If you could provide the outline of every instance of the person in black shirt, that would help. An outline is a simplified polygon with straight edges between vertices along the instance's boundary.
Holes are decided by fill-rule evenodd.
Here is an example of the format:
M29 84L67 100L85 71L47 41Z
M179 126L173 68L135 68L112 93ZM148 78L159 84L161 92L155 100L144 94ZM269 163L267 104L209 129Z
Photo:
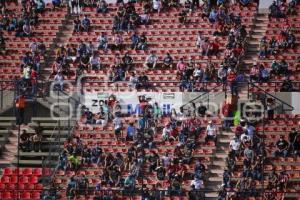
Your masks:
M94 122L93 117L93 113L90 111L89 111L88 107L85 112L86 120L86 124L93 124Z
M74 32L80 32L82 29L81 24L81 22L78 15L77 17L74 21Z
M145 34L143 33L140 38L138 45L138 49L143 50L145 50L147 47L147 38Z
M293 91L293 87L292 82L289 78L288 76L283 82L280 90L282 92L292 92Z
M298 135L298 133L295 128L292 128L290 132L289 133L289 137L290 149L288 150L292 150L291 147L292 149L295 140Z
M160 180L160 181L165 179L165 175L166 171L164 167L160 165L155 169L156 173L157 179Z
M274 155L275 157L282 156L287 157L288 155L288 149L289 143L285 140L283 135L281 135L279 140L278 140L276 144L277 150L276 150Z
M171 53L166 53L168 54L164 57L163 64L163 68L172 68L173 59L170 54Z
M5 39L2 34L2 32L0 32L0 54L1 52L1 51L5 51L5 47L6 47L5 43Z
M138 83L139 87L146 89L150 88L149 87L149 79L147 75L146 76L145 72L142 72L142 73L141 77L140 75L138 79L139 85Z
M132 70L132 66L133 60L131 56L130 56L127 52L122 59L122 60L124 67L125 71L130 71Z

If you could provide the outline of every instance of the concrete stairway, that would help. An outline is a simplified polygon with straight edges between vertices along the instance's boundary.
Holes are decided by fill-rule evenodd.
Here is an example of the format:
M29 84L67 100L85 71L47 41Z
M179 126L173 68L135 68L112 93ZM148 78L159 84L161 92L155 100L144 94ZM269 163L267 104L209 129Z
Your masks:
M17 151L17 134L18 132L14 130L15 118L13 117L0 117L0 142L2 151L2 155L0 161L0 168L6 167L9 166L14 157L14 156Z
M252 64L258 60L259 44L262 37L264 36L268 26L268 20L269 22L268 15L268 14L264 12L260 12L262 13L258 13L255 19L250 38L248 44L247 52L245 57L244 59L244 63L245 63L247 67L251 67Z
M221 131L219 135L218 140L216 146L216 150L210 166L207 167L209 168L208 175L208 179L206 182L206 188L207 190L211 190L213 192L207 192L205 196L207 200L208 199L216 199L218 196L218 191L220 188L222 184L223 178L223 174L224 170L226 167L226 159L228 154L229 148L229 143L234 134L233 132Z

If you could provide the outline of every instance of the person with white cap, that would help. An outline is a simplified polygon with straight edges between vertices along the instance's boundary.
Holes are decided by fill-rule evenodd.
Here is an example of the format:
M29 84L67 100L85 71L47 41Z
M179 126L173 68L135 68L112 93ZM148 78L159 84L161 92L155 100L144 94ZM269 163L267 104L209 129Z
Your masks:
M218 132L216 125L214 125L212 120L210 120L207 126L206 131L206 135L205 142L209 142L207 141L212 140L216 143L217 139L217 130Z

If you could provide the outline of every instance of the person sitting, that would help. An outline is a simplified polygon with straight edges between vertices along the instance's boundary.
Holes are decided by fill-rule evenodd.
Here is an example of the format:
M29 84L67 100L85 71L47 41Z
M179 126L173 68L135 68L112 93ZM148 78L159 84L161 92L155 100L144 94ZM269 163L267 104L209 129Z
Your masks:
M97 38L98 46L98 50L102 49L106 51L108 48L108 40L104 32Z
M152 6L154 12L156 12L160 13L160 12L162 5L161 1L159 0L153 0L153 6L152 4L153 8Z
M75 18L73 23L74 25L74 32L81 32L82 28L82 26L81 22L79 18L79 16L77 16L76 19Z
M151 51L149 56L147 56L146 60L143 66L145 67L143 68L150 69L154 69L156 66L158 59L158 57L153 53L155 52Z
M294 142L292 148L293 146L293 154L296 156L300 156L300 137L298 134L295 138Z
M168 54L164 57L163 62L163 68L172 68L173 59L171 55L169 54L171 53L166 53Z
M218 15L217 11L214 9L213 8L209 14L209 17L208 18L211 23L213 23L217 21Z
M53 9L54 9L61 6L61 0L52 0Z
M2 32L0 32L0 53L3 51L4 52L6 48L6 45L5 40L6 40L3 36Z
M179 16L179 22L183 24L185 24L187 21L187 11L183 10L178 14Z
M289 144L285 139L283 135L281 135L279 140L276 143L277 150L274 152L274 156L277 157L281 156L286 157L288 156L288 150Z
M139 88L143 88L147 90L149 87L149 79L147 75L146 76L145 72L142 72L141 76L138 77L138 86Z
M276 18L280 16L280 11L278 5L277 6L276 1L272 1L274 2L269 6L269 11L270 15L269 13L269 18L274 17Z
M145 34L142 34L140 37L138 45L138 49L141 50L146 50L147 46L147 38Z
M100 59L95 51L94 53L93 51L93 54L90 58L89 63L91 67L92 70L99 70L100 68Z
M259 73L260 73L259 76L259 81L264 82L268 82L270 78L270 74L268 68L265 67L261 65L261 67Z
M21 141L20 143L20 147L22 150L22 151L26 152L31 151L30 145L31 146L30 142L31 144L30 140L30 136L27 132L26 130L23 130L20 136Z
M133 60L131 56L130 57L129 53L126 53L122 59L122 63L124 67L125 71L131 71L133 67L132 64L133 66Z
M121 50L123 47L123 38L121 34L119 33L117 33L113 38L114 44L114 48L118 50Z
M139 36L135 33L130 37L131 41L131 49L135 50L136 49L138 48L139 40Z
M138 78L134 72L131 72L130 79L129 77L129 82L128 86L132 89L138 89Z
M90 20L86 14L81 22L81 26L82 24L83 31L89 32L90 26Z
M294 34L290 31L289 32L287 36L287 47L290 48L294 48L296 42L296 38Z
M139 16L140 20L140 24L145 25L147 25L149 23L150 19L150 15L145 12Z
M293 85L291 80L288 78L290 77L286 77L284 81L282 83L280 91L283 92L290 92L294 91Z
M97 1L97 13L107 13L108 11L108 5L106 1L104 0L99 0L101 1Z
M25 23L23 26L23 32L22 36L26 37L30 37L32 35L32 31L31 27L29 23Z
M239 0L240 4L244 5L242 6L247 6L251 1L252 0Z

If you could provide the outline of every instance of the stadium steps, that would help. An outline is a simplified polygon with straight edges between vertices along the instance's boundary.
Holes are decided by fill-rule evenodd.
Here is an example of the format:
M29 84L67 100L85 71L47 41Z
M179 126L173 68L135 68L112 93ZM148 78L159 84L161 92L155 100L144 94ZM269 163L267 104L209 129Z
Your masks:
M268 14L264 13L260 13L256 16L253 27L249 41L248 47L247 49L247 53L245 57L244 62L245 63L248 65L250 65L254 63L252 62L256 62L259 48L259 42L264 35L267 29L268 25Z

